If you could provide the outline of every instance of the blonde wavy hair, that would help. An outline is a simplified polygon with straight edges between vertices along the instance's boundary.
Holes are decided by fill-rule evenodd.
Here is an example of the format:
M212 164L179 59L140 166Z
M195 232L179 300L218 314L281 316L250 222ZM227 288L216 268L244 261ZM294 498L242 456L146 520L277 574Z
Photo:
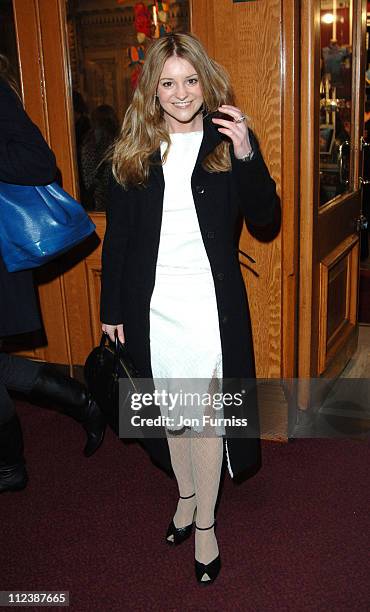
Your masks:
M131 103L125 115L120 134L114 144L111 156L113 173L117 181L126 188L130 186L143 186L147 182L152 161L151 156L159 149L161 141L168 144L164 161L170 145L170 138L163 116L163 112L156 94L159 81L166 60L173 56L185 59L192 65L198 75L204 101L203 110L207 113L214 112L223 104L234 104L234 96L228 75L224 68L209 57L199 40L193 34L171 33L152 43L147 52L144 65ZM222 172L229 171L231 167L229 143L223 140L204 160L203 167L210 172Z

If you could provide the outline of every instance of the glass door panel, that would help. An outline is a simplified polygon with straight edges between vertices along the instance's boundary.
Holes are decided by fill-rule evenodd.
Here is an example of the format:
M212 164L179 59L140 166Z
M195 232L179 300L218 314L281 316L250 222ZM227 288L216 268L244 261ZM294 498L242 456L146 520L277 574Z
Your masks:
M351 144L353 125L352 83L353 78L352 43L353 34L354 12L352 0L321 0L320 4L321 12L320 16L321 62L320 101L320 132L319 136L320 148L320 206L340 195L352 190L352 159Z

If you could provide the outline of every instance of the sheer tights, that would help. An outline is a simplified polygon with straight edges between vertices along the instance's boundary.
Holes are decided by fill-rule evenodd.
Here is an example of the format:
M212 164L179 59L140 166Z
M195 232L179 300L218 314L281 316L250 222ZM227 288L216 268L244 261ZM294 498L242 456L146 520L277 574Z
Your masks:
M203 528L207 528L214 524L214 513L219 487L223 455L223 438L216 435L210 426L206 425L202 432L198 433L193 430L187 430L182 434L173 434L167 432L172 465L176 478L180 496L188 497L195 492L195 496L188 499L179 499L174 518L175 527L183 527L192 523L196 508L196 526ZM199 562L207 564L213 560L218 554L218 544L213 529L203 531L195 529L195 557Z

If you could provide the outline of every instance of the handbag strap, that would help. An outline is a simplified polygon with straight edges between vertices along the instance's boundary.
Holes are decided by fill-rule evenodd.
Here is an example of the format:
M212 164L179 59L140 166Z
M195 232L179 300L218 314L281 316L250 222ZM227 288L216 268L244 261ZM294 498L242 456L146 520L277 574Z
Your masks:
M120 369L119 367L120 363L120 354L122 349L122 345L118 338L117 330L115 330L115 339L114 343L110 340L109 336L105 333L103 333L101 339L99 346L101 353L107 345L112 351L114 356L113 367L113 372L118 378Z
M118 377L119 373L119 369L120 351L121 344L118 338L118 334L116 329L115 331L114 354L114 367L115 373Z

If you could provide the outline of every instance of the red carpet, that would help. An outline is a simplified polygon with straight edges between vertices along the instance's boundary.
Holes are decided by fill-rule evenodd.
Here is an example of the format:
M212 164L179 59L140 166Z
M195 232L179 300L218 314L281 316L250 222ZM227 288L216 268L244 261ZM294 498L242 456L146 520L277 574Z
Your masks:
M264 467L255 477L241 485L235 485L226 474L218 516L218 538L223 561L222 572L213 586L203 588L196 585L193 568L193 547L191 540L173 550L162 539L177 501L176 484L151 464L142 449L136 444L123 444L109 431L103 446L93 458L85 459L82 454L84 438L82 431L73 421L55 413L23 405L18 410L24 429L30 483L24 492L0 495L0 590L69 590L72 611L195 611L218 610L237 611L370 611L369 522L369 447L368 443L346 440L299 440L287 445L264 443Z

